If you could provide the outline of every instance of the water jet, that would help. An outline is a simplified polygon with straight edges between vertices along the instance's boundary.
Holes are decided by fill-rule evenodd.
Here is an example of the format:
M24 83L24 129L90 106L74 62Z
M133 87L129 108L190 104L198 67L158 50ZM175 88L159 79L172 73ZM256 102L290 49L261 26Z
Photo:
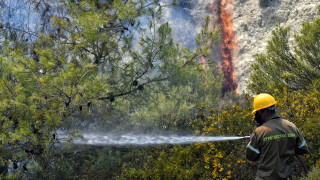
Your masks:
M185 144L202 143L222 141L228 141L233 140L246 139L251 136L184 136L170 135L166 136L162 135L142 135L130 134L114 135L112 134L108 135L96 134L84 133L82 138L75 139L73 142L74 144L83 145L88 145L109 146L113 146L136 145L144 146L149 145L159 145L172 144L170 145L179 144Z

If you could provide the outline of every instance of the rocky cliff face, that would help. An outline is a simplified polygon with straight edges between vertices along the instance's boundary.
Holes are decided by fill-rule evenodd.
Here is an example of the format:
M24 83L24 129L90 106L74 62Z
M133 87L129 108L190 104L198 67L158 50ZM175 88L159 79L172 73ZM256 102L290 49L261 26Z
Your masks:
M250 65L254 60L256 54L266 52L267 41L271 38L271 33L278 23L285 26L291 26L292 33L297 32L301 29L302 22L311 21L317 16L317 7L320 3L320 0L235 0L233 10L233 20L238 46L238 51L236 52L235 65L236 76L238 81L238 92L246 92L246 85L245 81L248 79L250 72Z
M221 28L223 23L223 19L221 15L223 8L227 11L231 12L233 21L230 25L235 34L234 38L236 43L235 48L231 49L232 53L232 63L236 81L238 85L238 93L247 92L246 85L250 72L250 66L253 62L256 54L266 52L267 41L270 40L272 31L279 22L283 26L290 26L293 33L299 31L303 22L308 21L312 21L317 15L317 6L320 5L320 0L178 0L179 5L167 11L165 18L173 28L173 34L178 42L191 48L194 48L194 39L199 32L204 21L205 16L209 16L212 20L211 24ZM223 61L223 46L217 47L213 52L213 58L217 61Z

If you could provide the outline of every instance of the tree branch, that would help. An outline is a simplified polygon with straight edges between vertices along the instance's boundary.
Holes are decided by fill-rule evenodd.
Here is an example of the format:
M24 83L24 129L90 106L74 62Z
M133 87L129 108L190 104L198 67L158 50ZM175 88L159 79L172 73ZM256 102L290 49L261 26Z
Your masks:
M105 97L101 97L97 99L99 100L103 100L110 99L112 97L117 97L127 95L134 92L138 90L138 88L135 88L126 92L117 94L115 95ZM153 82L157 82L167 80L171 77L169 76L167 77L158 79L154 79L145 83L144 83L140 85L145 85Z
M126 92L124 92L117 94L104 97L99 97L98 100L102 100L111 99L113 97L117 97L127 95L134 92L138 90L138 88L133 88L135 89L131 89ZM142 85L151 84L149 83L164 81L169 79L176 74L173 74L166 77L157 79L155 79L151 80L140 85ZM182 68L184 68L192 61L197 57L199 56L198 54L194 54L194 56L184 63L181 67Z
M11 88L10 90L10 88L7 84L3 78L3 81L6 87L13 96L14 94L12 90Z

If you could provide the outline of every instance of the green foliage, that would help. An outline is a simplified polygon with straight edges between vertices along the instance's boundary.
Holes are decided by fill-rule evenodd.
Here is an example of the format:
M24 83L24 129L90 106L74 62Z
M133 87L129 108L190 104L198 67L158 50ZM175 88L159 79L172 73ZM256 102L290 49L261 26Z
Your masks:
M128 169L124 167L122 175L116 179L178 179L198 179L206 176L205 169L202 168L204 164L201 161L202 156L199 156L203 150L194 146L185 146L187 147L180 146L176 146L160 153L158 158L151 157L150 155L148 160L144 164L143 169L138 170L134 168Z
M238 140L236 141L204 143L198 143L193 145L183 146L174 146L166 151L162 151L159 157L155 159L154 157L145 163L145 164L141 169L133 168L134 169L125 168L122 173L119 179L201 179L230 179L237 178L241 179L254 178L253 164L246 163L245 154L245 148L247 141L243 140ZM191 123L196 135L215 136L242 136L250 134L253 128L253 121L251 113L251 105L249 97L247 96L241 98L244 102L241 104L221 108L208 110L204 105L200 104L198 105L199 113L197 118Z
M309 87L307 91L303 90L291 92L285 87L281 89L276 89L275 97L277 100L277 107L278 107L282 117L291 121L297 125L303 134L307 142L310 149L310 154L306 155L306 160L307 164L311 167L314 165L319 165L319 161L320 155L317 149L319 149L320 147L319 141L317 139L320 130L317 125L319 122L318 118L320 114L320 100L319 102L320 93L319 89L320 87L316 81L313 86Z
M169 23L159 24L162 11L162 7L157 0L125 1L118 1L106 2L102 7L100 2L85 0L81 1L67 1L65 8L68 15L57 16L51 17L50 24L45 30L41 30L38 37L28 44L6 39L1 45L0 66L1 75L0 88L0 142L1 162L0 167L3 177L14 178L35 177L44 178L53 177L57 174L67 178L78 178L77 173L83 170L82 178L86 178L85 174L90 171L82 164L92 163L98 156L79 153L71 155L66 148L75 136L79 133L78 129L93 130L121 130L126 131L138 124L146 124L153 129L159 128L176 130L180 128L191 130L189 119L195 114L195 103L200 102L208 103L216 102L220 96L220 92L222 79L215 66L205 70L199 66L198 58L207 56L210 49L214 43L218 41L218 31L208 31L208 25L209 21L197 39L197 49L192 51L186 48L182 48L173 41ZM143 17L148 20L148 26L143 26L140 21ZM65 137L66 143L57 138L59 134ZM10 176L6 173L8 169L2 171L3 167L10 167ZM83 161L77 162L81 155ZM75 170L71 171L72 166L76 166ZM93 173L86 176L94 177Z
M319 135L318 123L319 111L319 79L320 75L319 70L320 45L319 40L320 35L319 31L320 25L320 19L319 17L310 22L303 23L301 31L293 36L294 38L292 42L289 41L290 37L290 27L277 27L272 33L272 38L268 43L266 54L261 54L257 56L256 61L252 66L253 71L248 82L248 87L253 93L266 92L274 95L277 100L277 107L281 113L282 117L295 123L299 127L306 139L312 153L306 155L306 162L311 167L319 164L319 144L316 137Z
M247 95L226 94L221 100L222 76L214 65L203 66L197 62L199 58L209 56L210 50L219 39L219 30L208 30L209 17L206 21L205 27L196 39L197 48L193 50L181 47L173 41L169 23L159 24L163 7L158 0L123 1L119 0L108 1L102 6L100 2L88 0L66 2L69 17L61 16L53 17L49 28L42 32L37 40L29 44L6 40L1 44L0 65L0 169L1 177L23 179L194 179L254 179L255 166L245 160L245 147L249 140L241 140L191 144L140 147L113 147L77 146L69 145L73 138L80 135L78 129L92 131L124 131L153 132L158 129L204 136L248 136L254 129L251 104L252 98ZM318 122L320 101L319 60L319 18L310 23L305 23L300 33L294 36L295 44L290 46L289 28L277 27L268 45L266 54L257 56L257 61L253 66L253 73L250 78L249 87L252 92L268 92L275 96L277 102L277 110L283 117L295 123L303 133L312 152L304 158L309 167L320 164L319 143L317 139L320 132ZM302 171L295 162L295 175L300 176ZM57 138L57 133L65 135L66 143ZM140 22L142 18L147 19L149 25L143 26Z
M302 132L306 139L311 152L310 154L305 156L304 159L310 167L315 165L319 165L319 143L317 139L319 132L318 124L319 110L319 82L313 73L317 72L316 66L312 66L313 61L303 58L304 55L298 53L300 49L304 49L302 44L296 47L294 53L292 53L288 44L289 36L288 37L289 28L278 27L274 33L273 39L269 43L267 55L259 55L257 58L258 63L253 66L255 71L251 78L250 87L253 92L259 91L264 92L268 92L275 96L277 103L276 109L284 118L289 120L296 124ZM248 142L244 140L237 141L208 143L195 144L188 146L175 146L155 152L142 166L127 167L124 162L122 173L118 178L121 179L254 179L255 166L245 160L245 147ZM251 104L252 98L245 95L240 100L230 94L230 99L237 100L238 105L231 105L235 102L232 100L228 106L228 97L223 100L226 105L220 108L208 110L206 105L199 103L198 106L199 112L197 118L192 121L192 128L197 135L210 135L214 136L218 135L239 136L249 135L254 130L254 121L251 113L252 109ZM296 160L294 163L294 176L300 178L303 172L301 167ZM317 46L316 41L309 44ZM296 43L300 39L296 36ZM310 23L312 25L318 26L319 25ZM313 48L315 53L317 48ZM173 107L169 105L165 106Z
M166 150L158 152L159 157L153 156L143 167L127 168L123 169L120 179L159 179L163 178L168 179L211 179L209 178L218 179L254 179L256 168L252 163L247 161L245 157L245 148L248 142L247 140L236 140L232 141L205 143L199 143L188 146L174 146ZM282 89L277 89L275 94L273 94L277 101L276 110L284 118L296 124L304 135L310 149L310 153L302 157L306 164L310 167L319 165L319 142L317 138L319 134L320 130L317 125L318 123L320 99L319 88L319 83L315 82L307 91L302 90L293 92L289 92L284 86ZM206 106L198 104L199 113L196 119L192 123L192 127L196 135L213 136L245 136L251 134L254 128L255 123L252 114L252 98L245 94L243 97L238 97L240 104L235 105L226 105L222 108L212 109L208 110ZM303 174L303 169L296 158L293 163L295 177L300 178Z
M268 42L266 54L257 54L256 61L252 66L252 72L250 76L250 80L248 83L248 88L253 92L266 92L273 93L273 89L277 88L280 84L284 84L291 90L305 89L309 85L311 84L313 80L319 79L320 75L319 69L320 45L319 41L320 33L319 31L320 27L320 19L319 17L310 22L305 22L299 34L295 34L292 42L288 40L291 38L290 33L290 28L278 26L272 33L272 39Z
M309 173L307 177L304 177L300 180L318 180L320 176L320 170L318 166L315 166Z

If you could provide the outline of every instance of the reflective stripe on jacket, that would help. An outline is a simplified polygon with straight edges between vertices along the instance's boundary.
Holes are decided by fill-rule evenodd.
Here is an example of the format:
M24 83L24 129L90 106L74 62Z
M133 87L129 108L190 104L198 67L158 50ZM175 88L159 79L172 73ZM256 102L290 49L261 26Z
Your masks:
M251 137L249 144L247 145L246 154L247 159L251 161L258 161L258 168L256 176L256 179L281 179L286 178L292 175L292 169L291 164L293 160L293 156L296 154L304 154L308 152L307 144L301 133L297 127L292 123L288 121L283 119L278 115L274 114L262 125L260 127L256 128Z

